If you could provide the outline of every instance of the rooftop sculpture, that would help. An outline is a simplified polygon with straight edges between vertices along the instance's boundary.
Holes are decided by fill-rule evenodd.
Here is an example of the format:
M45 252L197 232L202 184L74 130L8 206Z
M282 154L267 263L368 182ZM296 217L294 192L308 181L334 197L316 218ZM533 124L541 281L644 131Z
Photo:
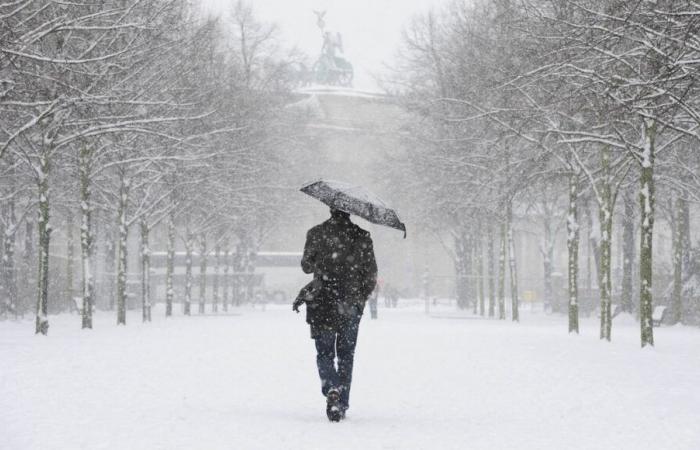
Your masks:
M326 30L326 25L325 21L326 11L313 11L317 18L317 25L321 32L322 42L321 54L312 67L311 72L311 78L313 82L318 84L351 87L354 75L353 66L348 60L343 57L343 45L341 33Z

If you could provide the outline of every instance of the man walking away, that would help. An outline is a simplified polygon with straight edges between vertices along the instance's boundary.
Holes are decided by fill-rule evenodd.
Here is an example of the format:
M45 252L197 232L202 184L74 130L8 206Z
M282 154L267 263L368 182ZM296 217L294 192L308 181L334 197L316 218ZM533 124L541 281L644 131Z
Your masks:
M331 208L331 218L308 231L301 266L304 273L313 273L312 292L306 294L307 318L317 352L317 365L321 383L321 390L326 399L326 412L329 420L336 422L344 418L348 408L354 357L359 325L366 302L376 285L377 269L372 241L369 233L351 222L348 213Z

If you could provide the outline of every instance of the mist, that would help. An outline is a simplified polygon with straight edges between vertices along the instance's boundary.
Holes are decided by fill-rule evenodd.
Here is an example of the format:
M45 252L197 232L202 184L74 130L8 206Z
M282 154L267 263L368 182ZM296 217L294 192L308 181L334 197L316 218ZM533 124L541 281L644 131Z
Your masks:
M700 299L700 175L699 6L689 1L607 1L283 0L110 0L82 3L25 0L0 4L0 359L5 362L0 384L6 428L0 448L370 448L695 449L699 441Z

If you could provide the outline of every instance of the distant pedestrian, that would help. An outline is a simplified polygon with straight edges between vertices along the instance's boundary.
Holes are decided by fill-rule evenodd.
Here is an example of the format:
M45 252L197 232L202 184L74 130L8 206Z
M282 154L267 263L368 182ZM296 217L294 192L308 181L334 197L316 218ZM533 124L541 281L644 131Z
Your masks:
M380 283L378 282L373 292L370 296L369 300L370 314L371 319L378 319L378 300L380 289Z
M393 288L390 284L386 283L384 286L383 291L384 303L386 308L391 308L392 304L391 303L391 293Z
M385 300L385 304L387 308L396 308L398 303L399 297L399 292L394 286L387 283L383 290Z
M391 300L392 308L397 308L397 306L399 299L400 295L399 291L395 288L393 288L391 295Z

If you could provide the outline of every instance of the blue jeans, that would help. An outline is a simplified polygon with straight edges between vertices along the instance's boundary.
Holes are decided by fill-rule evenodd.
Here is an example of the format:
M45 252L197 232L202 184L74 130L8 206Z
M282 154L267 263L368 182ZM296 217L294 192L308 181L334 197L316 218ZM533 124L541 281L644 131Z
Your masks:
M331 388L339 389L341 406L345 410L349 407L349 397L352 378L354 355L357 339L361 313L355 313L342 319L338 325L330 327L323 326L315 327L312 332L317 352L317 366L322 385L322 393L325 397ZM337 357L337 367L335 361Z

